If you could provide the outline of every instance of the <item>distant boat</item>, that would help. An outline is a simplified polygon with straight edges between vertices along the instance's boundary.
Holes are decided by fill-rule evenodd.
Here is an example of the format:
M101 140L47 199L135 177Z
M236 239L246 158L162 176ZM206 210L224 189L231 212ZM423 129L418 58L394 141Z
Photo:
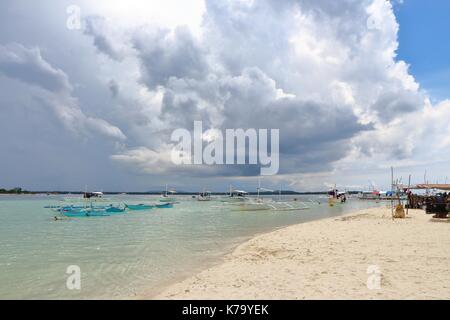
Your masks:
M375 201L384 200L396 200L399 198L402 200L406 200L407 198L406 194L402 191L401 192L389 191L382 191L375 190L371 191L363 191L358 194L358 199L363 200L377 200Z
M110 198L105 198L103 192L89 192L85 191L82 195L81 199L79 196L73 197L65 197L62 201L69 202L77 202L86 201L88 200L92 202L107 202L114 201Z
M83 194L83 198L87 199L94 198L102 198L104 194L102 193L104 192L86 192Z
M247 192L243 190L235 190L231 185L230 188L230 192L228 196L221 199L222 202L240 202L249 200L248 196L248 192Z
M198 194L200 195L197 196L197 200L200 201L211 201L211 192L209 191L204 191Z
M176 201L176 199L173 195L177 192L174 190L168 190L168 186L166 183L166 187L165 194L164 192L161 196L160 202L168 202L172 203ZM169 196L170 193L172 196Z
M269 189L263 188L261 186L261 181L258 177L257 198L255 199L250 199L250 201L248 201L244 202L241 206L241 210L249 211L262 210L276 210L276 206L273 205L274 201L270 199L264 199L260 198L260 193L261 191L266 192L272 192L274 191Z
M328 203L330 207L334 207L333 206L338 204L345 203L347 199L346 196L346 192L340 192L334 187L333 189L328 192Z

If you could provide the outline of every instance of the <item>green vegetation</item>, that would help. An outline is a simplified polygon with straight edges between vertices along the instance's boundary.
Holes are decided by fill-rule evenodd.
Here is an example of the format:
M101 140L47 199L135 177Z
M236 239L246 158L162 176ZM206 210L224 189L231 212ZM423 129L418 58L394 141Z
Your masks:
M0 194L28 194L31 192L24 190L21 189L23 188L15 187L17 188L9 189L0 189Z

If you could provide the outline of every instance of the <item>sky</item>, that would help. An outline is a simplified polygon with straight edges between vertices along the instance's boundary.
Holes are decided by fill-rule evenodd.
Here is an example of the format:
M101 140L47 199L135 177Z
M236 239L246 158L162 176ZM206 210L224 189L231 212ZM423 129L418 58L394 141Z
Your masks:
M177 128L192 130L194 121L202 121L204 129L213 132L239 128L280 129L279 151L280 167L278 175L261 177L263 187L305 191L326 190L335 184L342 189L389 189L391 165L403 183L412 175L412 182L445 182L450 166L450 102L448 92L450 81L448 22L444 18L449 9L448 1L395 0L343 0L339 2L320 0L290 0L164 1L74 0L29 2L24 0L5 0L0 3L0 148L0 187L20 187L31 190L71 190L138 191L161 190L167 184L179 190L199 190L226 191L229 185L254 192L258 184L259 168L251 165L176 165L171 159L171 135Z
M421 85L426 89L433 99L440 100L448 98L450 85L450 67L448 58L450 55L450 36L447 34L450 29L450 19L448 19L448 13L450 13L450 2L445 0L428 1L412 0L408 0L399 5L394 7L397 19L400 26L399 33L399 41L398 58L405 61L410 64L410 71Z

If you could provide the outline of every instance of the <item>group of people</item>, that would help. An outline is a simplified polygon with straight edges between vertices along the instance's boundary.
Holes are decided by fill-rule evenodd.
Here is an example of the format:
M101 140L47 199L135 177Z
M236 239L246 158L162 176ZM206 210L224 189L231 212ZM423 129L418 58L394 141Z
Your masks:
M426 214L435 214L435 218L446 218L450 209L450 194L446 192L433 195L416 195L409 191L407 192L408 196L408 207L414 209L421 209L425 208Z

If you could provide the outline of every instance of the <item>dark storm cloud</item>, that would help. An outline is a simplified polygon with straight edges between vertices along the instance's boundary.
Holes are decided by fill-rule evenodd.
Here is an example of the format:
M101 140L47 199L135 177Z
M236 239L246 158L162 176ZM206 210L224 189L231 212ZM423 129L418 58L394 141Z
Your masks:
M185 97L177 94L170 90L167 90L164 94L161 107L160 119L171 129L178 128L185 128L192 131L194 121L202 121L205 127L211 127L208 110L202 109L199 108L199 100L192 97Z
M144 32L137 35L134 41L134 46L138 53L141 62L142 80L149 89L153 89L160 85L165 85L168 80L172 77L190 79L201 79L205 77L208 68L205 59L205 53L197 41L191 34L188 28L184 27L177 27L172 34L166 30L157 30L150 32Z
M394 92L392 91L390 92L388 91L382 94L379 98L371 107L378 115L382 119L386 121L390 121L398 117L399 115L403 115L414 112L418 110L423 107L423 98L421 95L417 94L407 91L401 90L403 91L398 90Z
M245 80L236 78L228 82L225 86L229 91L225 93L229 98L224 107L225 120L223 124L223 128L264 128L280 130L280 169L281 173L322 170L329 167L331 163L343 157L349 149L348 140L362 131L371 129L371 125L361 125L350 106L335 106L291 97L277 98L273 82L259 70L255 69L245 70L242 76Z
M84 114L77 104L76 99L71 96L72 89L67 76L63 71L55 68L43 59L38 48L29 49L19 44L0 45L0 73L8 77L19 80L24 83L39 88L46 89L46 93L33 92L36 101L40 101L40 104L45 106L49 111L54 113L63 124L78 135L83 135L88 131L92 131L107 136L119 139L125 139L125 137L119 128L113 126L106 121L102 119Z
M92 37L94 46L98 49L98 51L106 55L112 59L119 61L123 59L124 55L116 45L118 39L114 39L111 35L107 34L108 31L105 26L105 18L98 16L90 16L85 19L85 28L84 30L85 34Z

